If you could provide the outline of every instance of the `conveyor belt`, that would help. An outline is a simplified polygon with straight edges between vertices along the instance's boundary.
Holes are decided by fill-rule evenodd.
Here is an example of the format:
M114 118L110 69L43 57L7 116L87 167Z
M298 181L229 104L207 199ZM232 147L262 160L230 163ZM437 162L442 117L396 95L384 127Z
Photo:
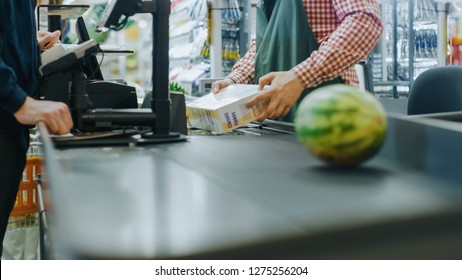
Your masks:
M293 133L280 132L282 127L262 129L256 125L235 134L212 136L193 135L184 143L131 147L84 148L46 151L48 169L53 174L48 183L49 203L55 211L50 213L54 225L52 235L54 256L58 258L165 258L270 259L292 258L355 259L449 259L462 257L462 176L459 162L462 157L462 126L446 126L443 120L430 121L390 116L389 121L390 126L385 145L379 155L361 167L354 169L331 168L316 160L303 149Z

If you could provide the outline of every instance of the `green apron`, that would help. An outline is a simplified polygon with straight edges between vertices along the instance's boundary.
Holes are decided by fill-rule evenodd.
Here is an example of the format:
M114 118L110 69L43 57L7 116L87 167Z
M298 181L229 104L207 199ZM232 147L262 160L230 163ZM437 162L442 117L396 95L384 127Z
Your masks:
M314 35L309 25L302 0L260 0L257 6L256 54L255 71L255 78L254 82L258 84L259 78L271 72L282 71L287 71L307 59L313 51L319 48ZM288 114L279 120L293 122L296 107L305 96L315 88L309 88L304 90L301 96ZM316 87L320 87L328 84L339 83L343 83L342 79L339 77L330 81L324 82Z

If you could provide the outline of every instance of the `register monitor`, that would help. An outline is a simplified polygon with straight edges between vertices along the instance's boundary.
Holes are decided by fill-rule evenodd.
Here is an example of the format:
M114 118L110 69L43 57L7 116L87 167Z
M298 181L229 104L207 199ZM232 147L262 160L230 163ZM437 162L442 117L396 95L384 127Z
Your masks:
M94 107L97 108L137 108L136 89L133 87L126 85L125 81L117 80L118 82L112 80L104 82L104 78L102 73L96 56L91 56L84 59L81 66L89 82L87 85L87 90ZM76 22L76 31L79 41L79 45L91 40L84 19L80 16Z
M105 31L108 29L119 30L124 27L129 17L135 14L143 5L142 0L110 0L106 7L103 13L100 24L97 29L101 31Z
M79 45L69 52L75 54L80 66L88 81L86 86L86 90L92 103L91 108L110 108L114 109L131 108L137 108L138 106L136 91L134 87L126 85L126 83L119 83L108 81L104 81L98 61L95 55L86 55L88 49L95 54L99 49L98 45L90 38L83 17L78 17L76 24L76 32L79 39ZM40 68L42 74L48 76L53 72L60 72L53 75L53 77L47 77L44 81L42 87L42 94L46 99L64 102L69 105L68 87L69 77L64 74L65 66L70 65L75 60L70 60L73 56L68 54L69 59L56 61L45 65ZM57 62L62 61L62 63Z
M97 60L96 56L91 56L84 59L82 66L83 70L85 73L88 79L93 80L104 80L99 64ZM76 31L78 38L79 42L77 43L81 44L91 39L89 35L88 31L83 18L78 16L76 23Z

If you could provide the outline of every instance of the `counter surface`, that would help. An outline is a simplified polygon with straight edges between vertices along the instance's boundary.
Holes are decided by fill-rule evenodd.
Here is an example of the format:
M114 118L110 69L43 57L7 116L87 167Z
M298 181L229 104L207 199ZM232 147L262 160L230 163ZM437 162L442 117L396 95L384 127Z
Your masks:
M296 136L290 133L262 133L257 129L250 129L243 135L205 136L191 136L187 142L136 147L105 147L77 148L58 150L45 147L49 219L51 247L55 258L171 258L266 259L301 258L342 259L462 258L462 169L460 163L462 156L462 125L439 120L405 119L393 115L389 119L389 130L385 144L379 155L359 168L349 169L328 167L308 154L297 141Z

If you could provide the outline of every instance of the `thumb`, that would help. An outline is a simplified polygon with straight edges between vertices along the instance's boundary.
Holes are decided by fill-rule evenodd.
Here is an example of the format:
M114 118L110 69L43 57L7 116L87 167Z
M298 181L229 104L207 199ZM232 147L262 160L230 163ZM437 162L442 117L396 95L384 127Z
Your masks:
M57 30L51 33L48 33L46 36L47 40L49 37L50 39L53 38L53 39L56 38L57 38L61 35L61 31L59 30Z
M272 72L263 76L259 79L259 90L263 90L264 86L268 85L269 84L273 81L275 77L275 73Z
M217 93L224 88L228 86L228 84L226 82L222 81L217 81L212 84L212 91L215 95Z
M52 41L57 38L61 35L61 32L58 30L55 31L51 33L49 33L51 32L43 33L40 38L43 42L48 42Z
M48 31L40 30L37 32L37 34L39 38L44 36L48 34L49 32Z

